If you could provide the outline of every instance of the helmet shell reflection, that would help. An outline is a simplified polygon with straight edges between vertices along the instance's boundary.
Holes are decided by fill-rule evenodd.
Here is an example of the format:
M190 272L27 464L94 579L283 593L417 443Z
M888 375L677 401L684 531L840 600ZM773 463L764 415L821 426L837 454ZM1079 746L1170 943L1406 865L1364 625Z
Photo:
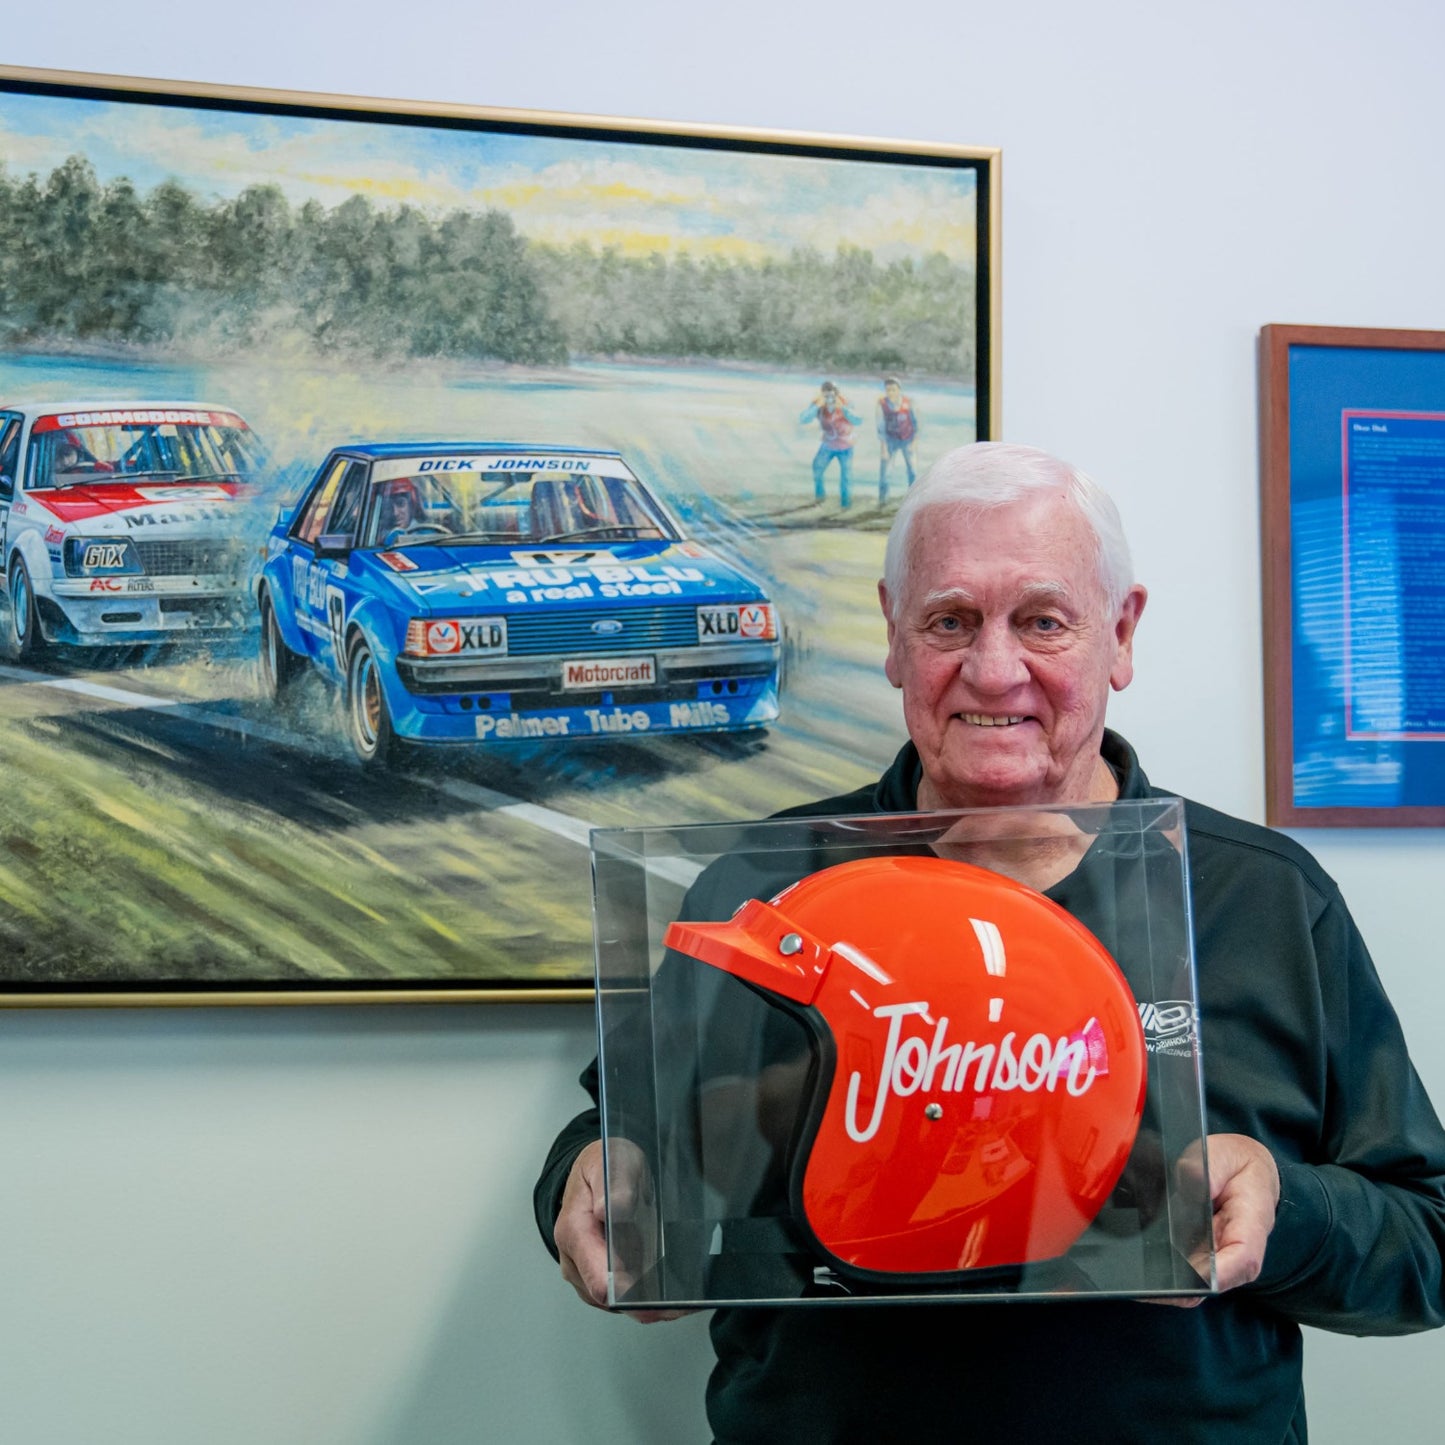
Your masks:
M792 1159L794 1211L821 1251L839 1268L859 1276L937 1282L971 1271L1050 1260L1071 1248L1109 1197L1129 1157L1143 1112L1147 1060L1136 1002L1118 966L1090 930L1051 900L1023 884L973 865L938 857L892 856L851 861L815 872L767 902L750 899L727 923L676 923L667 930L667 946L737 976L806 1019L816 1044L815 1090Z

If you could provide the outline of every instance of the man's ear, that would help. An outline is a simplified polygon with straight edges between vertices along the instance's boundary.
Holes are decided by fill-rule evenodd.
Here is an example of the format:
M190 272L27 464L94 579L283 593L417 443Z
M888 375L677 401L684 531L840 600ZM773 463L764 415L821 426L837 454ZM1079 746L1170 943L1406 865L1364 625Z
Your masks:
M886 582L880 579L878 583L879 602L887 624L888 651L885 662L885 674L887 679L894 688L902 688L902 674L896 654L897 629L893 616L893 610Z
M1110 684L1115 691L1122 691L1133 679L1132 645L1135 632L1147 600L1147 589L1136 583L1125 596L1114 623L1116 652L1110 675Z

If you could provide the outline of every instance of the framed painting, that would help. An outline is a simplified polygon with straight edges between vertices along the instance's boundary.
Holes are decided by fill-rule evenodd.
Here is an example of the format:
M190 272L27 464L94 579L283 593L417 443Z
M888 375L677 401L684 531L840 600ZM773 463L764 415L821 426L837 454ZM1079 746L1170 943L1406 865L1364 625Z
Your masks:
M1271 325L1261 333L1262 515L1268 822L1291 827L1445 826L1445 650L1437 623L1445 597L1445 332Z
M994 150L267 91L0 68L0 640L0 1002L13 1005L579 998L592 984L590 829L756 817L875 777L901 739L874 592L889 520L918 470L951 445L997 435L999 153Z

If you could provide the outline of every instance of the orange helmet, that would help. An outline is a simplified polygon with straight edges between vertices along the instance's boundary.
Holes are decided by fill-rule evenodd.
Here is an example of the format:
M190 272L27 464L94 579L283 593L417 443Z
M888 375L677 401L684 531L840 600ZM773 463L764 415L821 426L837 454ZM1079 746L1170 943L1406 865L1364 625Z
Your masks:
M847 862L815 872L767 902L750 900L726 923L673 923L665 933L668 947L733 974L805 1018L815 1039L818 1068L791 1166L793 1210L824 1255L843 1271L863 1278L938 1283L972 1270L1047 1260L1065 1253L1086 1229L1115 1186L1131 1151L1145 1102L1146 1056L1136 1002L1117 964L1084 925L1037 891L980 867L935 857L889 856Z

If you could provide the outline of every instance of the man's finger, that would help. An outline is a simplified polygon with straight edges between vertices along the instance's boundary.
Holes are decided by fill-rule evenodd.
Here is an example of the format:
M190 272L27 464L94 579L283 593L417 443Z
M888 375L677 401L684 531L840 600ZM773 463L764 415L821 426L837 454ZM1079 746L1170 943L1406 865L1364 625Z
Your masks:
M586 1303L603 1309L607 1303L607 1252L605 1230L605 1207L602 1189L602 1145L597 1141L587 1146L578 1157L569 1173L554 1231L563 1277Z

